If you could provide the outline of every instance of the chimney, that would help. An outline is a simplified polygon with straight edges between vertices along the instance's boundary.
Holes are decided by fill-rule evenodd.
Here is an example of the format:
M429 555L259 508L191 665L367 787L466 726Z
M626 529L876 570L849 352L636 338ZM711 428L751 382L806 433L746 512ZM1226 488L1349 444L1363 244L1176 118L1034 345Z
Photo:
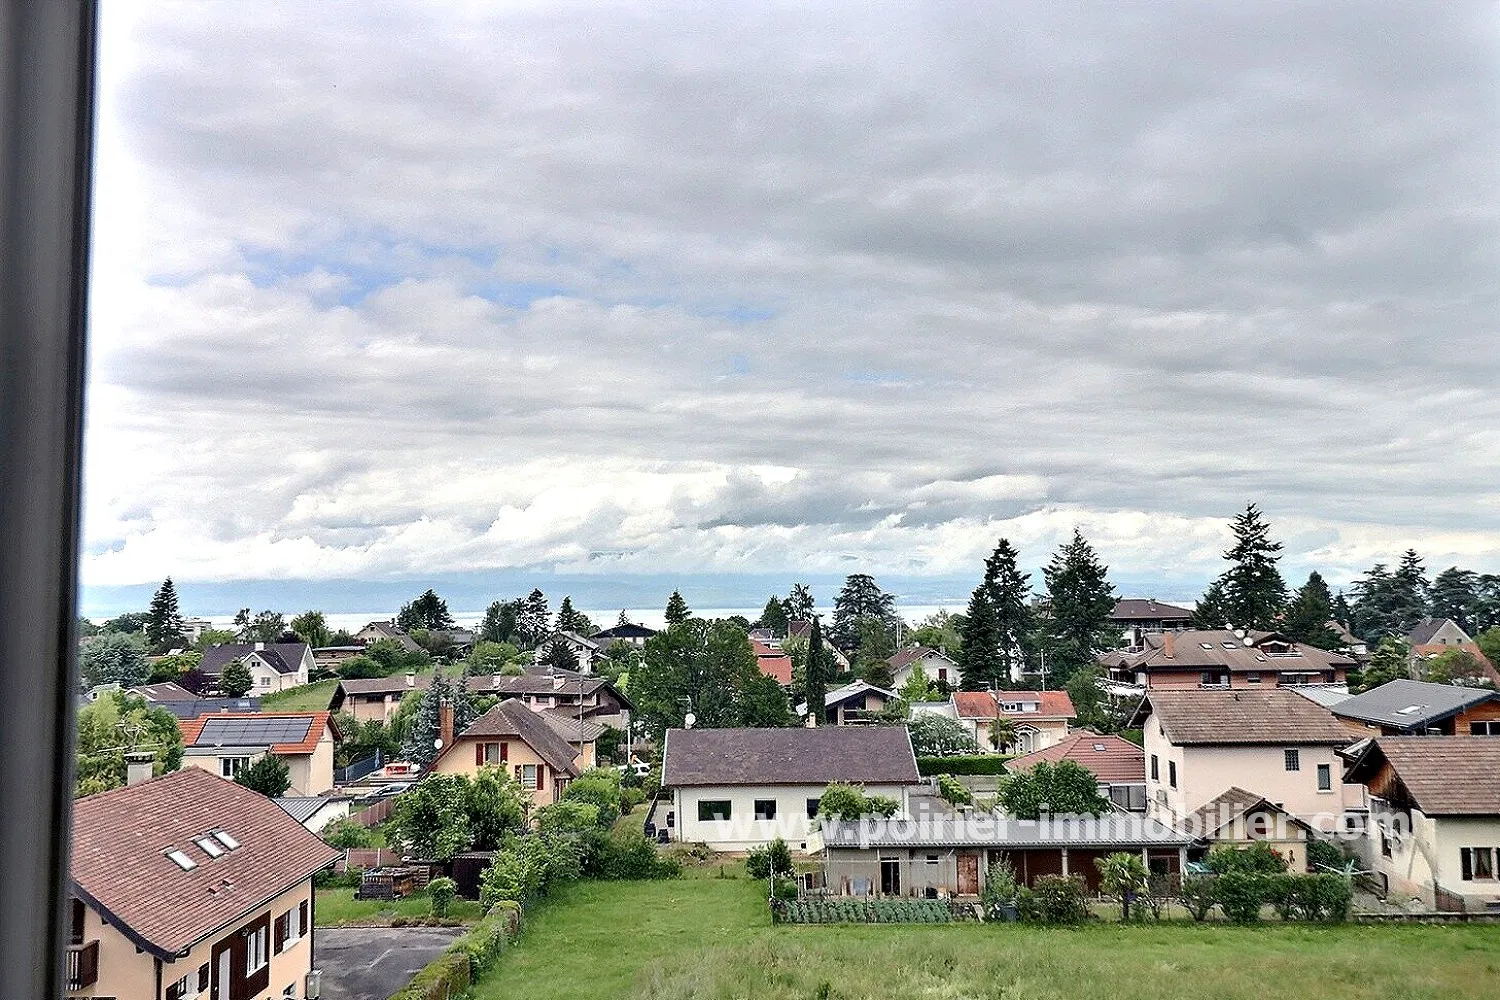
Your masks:
M405 676L405 683L408 688L415 688L416 673L413 671L408 671Z
M451 702L444 701L439 706L438 712L439 716L439 735L442 741L444 751L451 746L454 740L454 710Z
M153 774L154 753L142 751L134 751L126 754L127 770L127 786L137 785L152 778Z
M265 648L265 643L262 641L256 641L254 644L254 651L263 651Z
M1167 658L1175 658L1175 649L1174 634L1170 632L1165 632L1163 639L1163 644L1164 656Z

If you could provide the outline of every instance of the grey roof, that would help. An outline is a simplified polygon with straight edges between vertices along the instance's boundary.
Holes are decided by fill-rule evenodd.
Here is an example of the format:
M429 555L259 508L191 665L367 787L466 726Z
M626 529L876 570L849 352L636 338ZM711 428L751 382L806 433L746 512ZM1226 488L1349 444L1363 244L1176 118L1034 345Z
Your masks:
M554 732L569 743L585 743L597 740L607 727L600 723L587 719L580 720L575 716L559 710L543 710L538 714L553 728Z
M590 637L593 641L602 645L610 641L618 639L650 638L658 634L657 631L642 625L627 622L595 633Z
M1451 623L1462 633L1461 627L1445 618L1426 617L1416 624L1407 638L1408 643L1414 646L1430 643L1436 634L1443 626Z
M664 787L758 785L824 785L834 781L876 784L914 784L920 781L908 731L903 726L786 728L672 729L667 732L663 749L663 783Z
M1326 708L1330 708L1352 697L1346 684L1328 684L1326 685L1304 685L1294 686L1289 689L1313 702Z
M1304 643L1292 642L1280 633L1253 630L1240 635L1226 629L1154 633L1143 636L1143 647L1138 653L1119 650L1102 653L1096 658L1106 666L1133 669L1197 671L1206 668L1223 668L1236 672L1320 672L1354 666L1354 661L1344 654L1326 651Z
M863 693L872 692L879 694L888 699L892 699L896 697L894 692L874 685L864 680L857 680L825 693L825 707L831 707L843 701ZM806 714L807 708L805 700L797 706L796 711L799 715Z
M1226 827L1232 827L1235 821L1247 813L1263 810L1280 814L1289 822L1311 831L1310 826L1265 797L1236 786L1231 786L1193 812L1193 827L1205 838L1212 838Z
M1135 714L1131 725L1140 726L1154 714L1170 742L1177 745L1322 745L1345 746L1356 738L1329 710L1284 688L1260 689L1157 689L1148 691Z
M1069 847L1086 848L1130 848L1156 845L1182 847L1194 843L1193 835L1136 813L1111 812L1098 817L1086 815L1056 815L1044 820L1022 820L1000 814L974 811L966 814L929 814L915 818L888 820L869 818L858 821L825 821L822 828L825 847L846 849L908 847L982 847L1012 849Z
M153 702L150 707L167 711L180 720L190 720L206 714L223 713L252 713L261 711L261 703L259 697L235 698L194 698L187 700L166 700Z
M1400 784L1421 810L1429 816L1456 815L1500 817L1500 738L1467 736L1398 736L1373 739L1344 775L1346 783L1368 783L1376 780L1384 764L1389 764Z
M1351 697L1330 707L1335 715L1364 722L1407 729L1423 729L1477 704L1500 698L1500 694L1492 690L1441 684L1405 679L1395 679L1365 693Z
M283 674L295 672L301 664L304 656L309 648L306 643L228 643L211 646L205 651L198 669L205 674L216 677L229 662L240 659L252 653L259 655L274 669Z
M198 696L191 691L174 682L160 682L140 685L129 689L130 693L139 695L149 702L168 701L190 701L197 700Z
M326 805L335 801L341 801L345 799L328 796L309 796L305 797L289 796L274 798L275 803L300 823L304 823Z
M1118 621L1143 620L1155 621L1191 619L1194 612L1190 609L1161 602L1151 599L1122 599L1117 602L1109 618Z
M574 764L576 753L550 723L517 699L512 698L498 703L463 731L449 750L459 747L461 738L513 737L523 740L535 753L556 770L575 776L579 772Z

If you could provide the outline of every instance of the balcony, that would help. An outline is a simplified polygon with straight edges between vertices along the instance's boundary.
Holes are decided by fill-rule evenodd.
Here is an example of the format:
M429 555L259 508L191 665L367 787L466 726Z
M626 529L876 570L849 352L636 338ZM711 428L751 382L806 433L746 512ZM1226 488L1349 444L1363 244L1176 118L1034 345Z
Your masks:
M86 943L69 945L67 951L67 973L66 990L71 991L78 991L94 985L98 978L98 939Z

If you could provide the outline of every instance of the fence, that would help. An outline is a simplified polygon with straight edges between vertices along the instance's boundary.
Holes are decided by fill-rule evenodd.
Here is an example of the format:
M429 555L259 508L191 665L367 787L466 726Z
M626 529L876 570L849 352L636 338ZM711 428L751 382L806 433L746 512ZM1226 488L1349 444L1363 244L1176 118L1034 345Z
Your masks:
M344 785L356 782L384 766L383 754L378 749L374 755L351 763L345 768L335 770L334 777L335 785Z
M356 812L351 812L350 819L360 825L368 828L376 825L388 819L394 811L395 805L395 796L383 797L372 804Z

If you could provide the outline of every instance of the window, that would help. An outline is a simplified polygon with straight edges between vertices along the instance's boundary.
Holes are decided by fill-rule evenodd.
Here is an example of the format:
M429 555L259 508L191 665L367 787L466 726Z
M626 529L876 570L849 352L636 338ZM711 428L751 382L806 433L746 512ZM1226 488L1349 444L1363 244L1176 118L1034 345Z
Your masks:
M1169 786L1175 789L1178 785L1177 772L1177 765L1175 761L1168 761Z
M508 761L508 744L504 742L487 742L476 745L476 763L482 766L499 764Z
M215 831L213 835L216 839L228 849L233 850L240 846L238 841L225 831Z
M208 836L195 839L195 844L206 854L211 858L219 858L224 852L224 848L219 845L215 840Z
M263 924L246 934L246 957L245 976L250 977L268 965L268 928Z
M925 864L929 866L934 866L938 865L940 860L939 855L935 854L928 854L925 858Z
M1320 763L1317 768L1318 791L1332 791L1331 769L1331 765Z
M1469 847L1460 849L1461 877L1463 881L1488 880L1495 880L1497 871L1496 858L1497 849L1493 847Z
M1500 721L1479 721L1481 722L1470 722L1470 734L1478 736L1500 736Z
M174 849L167 852L165 856L175 863L184 871L190 871L197 867L197 863L184 852L178 849Z
M307 933L308 911L308 903L303 901L277 918L274 930L274 950L279 954L296 944Z
M1257 684L1261 683L1261 674L1257 671L1252 671L1246 673L1246 682L1250 684Z
M209 963L203 963L199 968L197 974L197 988L200 993L205 992L209 989L210 983L210 967Z
M1160 780L1159 769L1159 760L1158 755L1152 754L1150 758L1150 776L1152 780Z
M759 800L754 800L754 818L758 820L774 820L776 817L776 811L777 805L776 800Z
M1293 772L1300 770L1300 751L1297 749L1286 749L1284 752L1284 766L1286 771Z
M71 898L69 902L70 912L70 932L69 943L79 945L84 942L86 915L85 904L77 898Z
M809 821L818 815L820 804L820 799L816 798L808 798L806 801L806 814Z
M516 777L522 787L531 790L540 789L541 783L539 765L533 764L516 765Z
M250 757L226 757L220 759L221 777L232 779L244 768L248 766L250 761Z
M256 680L259 687L269 687L271 684L271 680L269 676L263 675Z
M727 800L701 800L698 804L698 818L700 822L719 821L728 821L731 817L731 803Z

